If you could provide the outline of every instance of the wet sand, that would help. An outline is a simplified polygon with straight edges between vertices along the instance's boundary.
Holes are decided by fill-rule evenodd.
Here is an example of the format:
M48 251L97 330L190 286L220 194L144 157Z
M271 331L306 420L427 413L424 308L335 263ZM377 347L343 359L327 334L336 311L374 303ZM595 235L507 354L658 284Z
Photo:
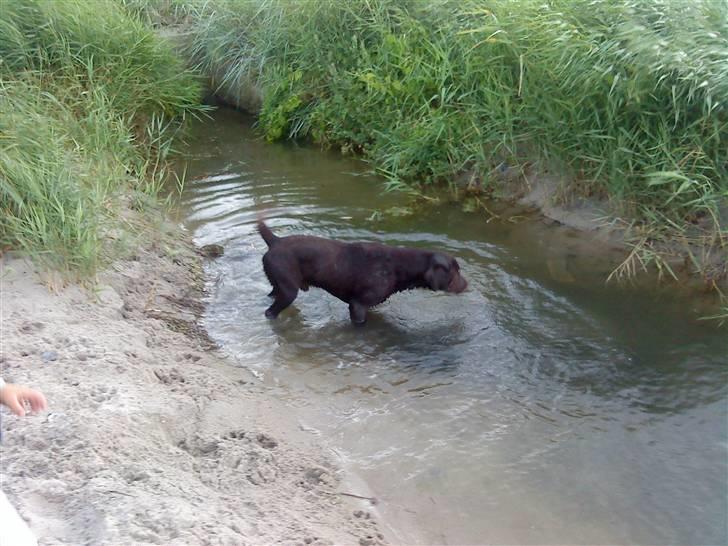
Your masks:
M2 408L3 439L0 472L3 490L42 544L359 544L366 546L384 543L372 504L341 493L367 494L366 490L348 490L335 455L320 437L313 436L250 372L230 365L212 346L196 323L202 306L200 257L187 244L153 244L130 258L112 264L93 291L72 285L52 293L27 261L6 255L0 259L1 312L2 322L0 357L3 378L42 390L49 401L49 412L19 419Z

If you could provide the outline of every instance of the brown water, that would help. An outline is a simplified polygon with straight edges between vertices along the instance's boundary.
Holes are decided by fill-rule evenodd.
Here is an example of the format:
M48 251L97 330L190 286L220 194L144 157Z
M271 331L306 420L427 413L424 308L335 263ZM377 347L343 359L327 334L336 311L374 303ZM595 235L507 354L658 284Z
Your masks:
M207 265L211 294L204 323L210 334L242 366L249 367L297 409L301 425L316 430L380 499L379 509L395 530L391 540L402 543L489 544L725 544L728 483L728 334L697 319L695 296L657 289L605 285L604 279L617 257L579 234L535 221L485 223L483 215L465 214L455 206L430 207L410 216L385 215L372 221L372 213L405 204L402 196L382 194L382 185L361 163L315 149L261 143L244 116L223 109L194 129L182 206L188 226L199 244L220 243L226 255ZM264 318L269 288L260 264L265 245L253 228L257 211L263 209L277 234L306 233L346 240L360 240L443 249L458 257L471 288L460 296L418 291L396 295L371 314L365 328L351 327L346 305L316 288L304 294L274 323Z

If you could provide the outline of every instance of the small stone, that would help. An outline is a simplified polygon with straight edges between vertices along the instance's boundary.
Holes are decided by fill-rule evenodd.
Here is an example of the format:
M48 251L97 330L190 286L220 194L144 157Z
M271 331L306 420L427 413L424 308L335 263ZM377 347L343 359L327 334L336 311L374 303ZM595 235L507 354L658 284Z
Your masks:
M276 440L264 434L258 434L257 437L258 444L267 449L272 449L276 448L278 444Z
M101 286L97 288L96 295L99 304L104 307L110 309L115 313L123 317L124 307L125 304L119 294L110 286Z
M126 476L124 476L127 482L136 482L145 481L149 479L150 477L148 473L142 470L136 469L131 469L127 471Z
M55 361L58 359L58 353L55 351L46 351L41 353L41 358L44 362L48 362Z
M25 446L31 450L40 452L49 448L49 442L44 438L38 437L31 435L26 437L25 438Z
M26 322L20 327L20 331L24 333L31 333L39 331L44 328L44 324L40 322Z
M202 455L213 453L217 450L219 445L217 441L210 441L201 443L196 450Z
M221 245L213 244L208 244L210 245L205 245L199 248L199 253L205 257L210 258L216 258L222 256L224 253L224 249Z

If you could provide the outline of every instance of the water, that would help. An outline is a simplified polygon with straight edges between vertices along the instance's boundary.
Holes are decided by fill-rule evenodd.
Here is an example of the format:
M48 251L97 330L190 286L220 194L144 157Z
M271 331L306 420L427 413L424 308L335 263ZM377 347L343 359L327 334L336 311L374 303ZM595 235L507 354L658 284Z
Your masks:
M210 334L241 365L254 371L297 411L302 426L315 428L380 498L379 510L394 528L393 541L439 544L725 544L728 482L728 335L696 317L705 306L694 294L675 293L675 289L605 285L604 279L618 256L578 234L536 221L490 221L447 205L423 209L413 216L371 215L407 204L404 197L381 194L381 181L365 173L363 164L314 149L261 143L242 115L224 109L195 129L187 166L189 181L181 208L198 244L222 243L226 254L208 266L211 295L204 322ZM269 288L260 261L266 247L253 228L257 210L265 210L270 226L280 235L296 233L444 249L457 257L471 288L459 296L417 290L395 296L371 314L364 328L350 326L347 306L319 289L305 293L273 323L264 318Z

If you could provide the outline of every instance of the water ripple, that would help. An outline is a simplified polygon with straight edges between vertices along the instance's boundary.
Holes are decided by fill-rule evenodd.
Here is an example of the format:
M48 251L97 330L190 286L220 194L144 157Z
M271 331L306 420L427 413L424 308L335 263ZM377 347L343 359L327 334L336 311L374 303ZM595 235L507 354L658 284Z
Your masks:
M267 147L254 138L241 138L236 124L216 155L204 148L193 163L182 206L188 211L187 221L199 244L224 243L225 256L206 264L210 295L204 322L212 337L241 365L275 381L279 393L319 430L326 430L379 494L418 511L420 525L432 527L463 543L509 541L503 522L533 530L532 542L583 542L586 535L601 543L725 543L726 492L715 484L726 484L724 419L728 389L728 339L693 323L671 305L644 292L606 286L572 264L569 240L542 226L537 237L554 237L546 244L535 244L534 226L486 224L456 210L371 222L372 210L388 210L394 198L381 195L373 179L348 173L356 167L311 150ZM458 258L471 288L459 296L420 291L397 294L373 311L365 328L351 326L346 305L318 289L307 291L273 323L263 318L269 287L260 263L265 246L254 228L260 212L278 235L308 234L348 241L370 241L445 250Z

